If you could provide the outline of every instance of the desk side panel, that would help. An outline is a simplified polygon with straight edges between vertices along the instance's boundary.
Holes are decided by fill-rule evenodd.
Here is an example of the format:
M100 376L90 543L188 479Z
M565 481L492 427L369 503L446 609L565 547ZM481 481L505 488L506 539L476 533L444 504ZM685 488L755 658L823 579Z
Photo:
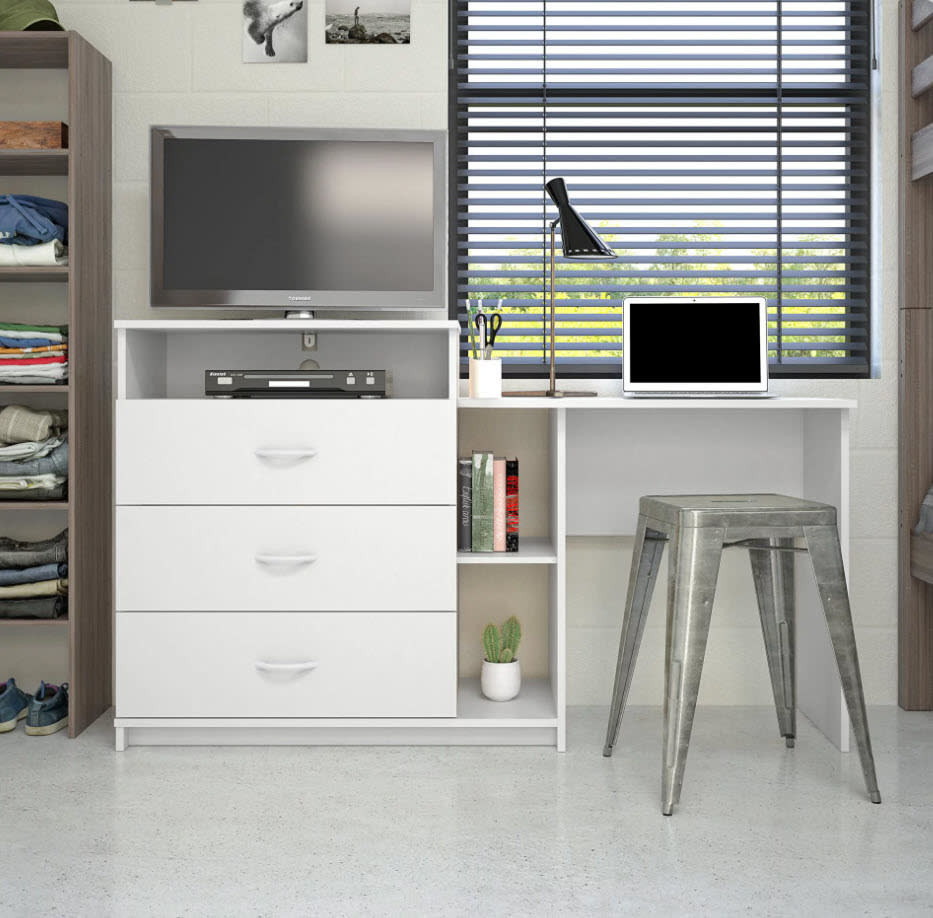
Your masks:
M797 700L799 709L842 752L849 752L849 721L842 694L838 670L809 558L797 565L796 587L797 609L797 642L796 646ZM831 504L838 509L837 520L847 581L849 577L849 445L848 410L815 410L803 413L804 497Z

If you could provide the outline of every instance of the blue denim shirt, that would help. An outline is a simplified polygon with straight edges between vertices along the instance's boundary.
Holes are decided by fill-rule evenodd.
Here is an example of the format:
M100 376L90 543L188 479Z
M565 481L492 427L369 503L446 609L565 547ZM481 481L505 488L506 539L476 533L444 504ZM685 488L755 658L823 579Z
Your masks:
M68 209L66 203L29 195L6 194L0 196L0 244L36 245L54 240L67 244Z

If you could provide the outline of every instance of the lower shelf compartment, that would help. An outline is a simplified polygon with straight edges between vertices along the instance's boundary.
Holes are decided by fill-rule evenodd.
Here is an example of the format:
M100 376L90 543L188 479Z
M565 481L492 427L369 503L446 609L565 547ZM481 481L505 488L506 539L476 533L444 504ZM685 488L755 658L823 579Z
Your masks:
M529 679L524 682L519 696L511 702L492 702L481 696L478 679L461 679L458 686L458 716L448 718L115 718L117 750L133 745L535 745L562 747L560 723L550 681L546 679Z

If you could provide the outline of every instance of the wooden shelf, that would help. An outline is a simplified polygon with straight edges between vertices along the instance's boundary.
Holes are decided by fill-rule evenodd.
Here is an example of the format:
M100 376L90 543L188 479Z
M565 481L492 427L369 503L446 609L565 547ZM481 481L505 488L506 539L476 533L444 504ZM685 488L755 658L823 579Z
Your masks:
M526 538L519 541L519 552L457 552L457 564L557 564L557 552L548 538Z
M68 149L44 149L40 150L0 149L0 175L54 175L67 176L69 169Z
M69 389L69 384L59 385L38 385L0 384L0 394L31 393L68 393Z
M69 279L69 266L50 266L46 267L20 266L2 266L0 270L0 282L49 283L47 282L66 283Z
M111 362L112 358L112 79L110 62L77 32L0 32L0 69L63 69L58 103L68 111L69 146L67 150L0 150L0 175L67 175L65 186L69 215L69 263L78 267L74 272L67 266L0 266L0 283L60 283L67 298L70 355L83 369L62 385L0 385L5 401L66 392L69 409L69 473L72 482L80 482L82 500L22 500L10 491L0 503L0 510L56 513L66 518L70 529L68 562L71 573L67 617L53 624L68 623L69 735L75 737L112 705L112 504ZM27 80L17 102L27 111L31 81ZM38 621L19 620L16 624L39 625Z
M63 31L49 31L13 32L0 32L0 68L45 69L64 69L69 67L69 41L71 32Z
M69 622L68 616L52 619L32 619L0 618L0 627L8 626L47 627L61 625L67 626Z

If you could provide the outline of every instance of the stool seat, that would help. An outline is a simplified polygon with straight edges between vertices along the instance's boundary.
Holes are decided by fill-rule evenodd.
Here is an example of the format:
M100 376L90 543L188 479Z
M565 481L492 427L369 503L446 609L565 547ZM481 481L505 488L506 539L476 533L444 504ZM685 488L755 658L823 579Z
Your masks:
M836 525L836 509L832 505L778 494L748 494L744 495L652 495L642 497L639 502L639 512L658 522L684 526L741 526L758 525L769 526L777 524L783 526Z
M668 816L679 801L723 548L740 547L748 550L779 727L788 747L796 742L794 552L801 551L809 555L823 607L870 799L880 804L836 518L836 509L830 505L779 494L710 494L704 495L649 495L641 498L604 754L610 756L616 743L658 569L666 545L670 546L665 675L665 725L662 773L662 812Z

